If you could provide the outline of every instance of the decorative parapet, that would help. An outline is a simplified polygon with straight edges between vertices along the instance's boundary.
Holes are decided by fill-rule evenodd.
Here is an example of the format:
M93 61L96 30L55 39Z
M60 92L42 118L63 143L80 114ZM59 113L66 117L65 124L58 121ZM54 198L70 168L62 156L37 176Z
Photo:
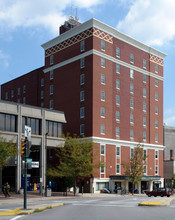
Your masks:
M151 54L150 55L150 62L156 63L157 64L161 66L163 66L163 59L157 57Z

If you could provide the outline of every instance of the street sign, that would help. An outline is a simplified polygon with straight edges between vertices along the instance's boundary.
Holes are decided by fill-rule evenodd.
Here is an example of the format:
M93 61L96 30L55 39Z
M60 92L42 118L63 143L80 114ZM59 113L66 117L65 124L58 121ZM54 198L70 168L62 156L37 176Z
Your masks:
M32 168L39 168L39 161L33 161L32 164Z
M31 158L27 158L27 163L32 162L32 159Z
M30 140L31 140L31 127L25 125L25 137L29 138L27 139Z

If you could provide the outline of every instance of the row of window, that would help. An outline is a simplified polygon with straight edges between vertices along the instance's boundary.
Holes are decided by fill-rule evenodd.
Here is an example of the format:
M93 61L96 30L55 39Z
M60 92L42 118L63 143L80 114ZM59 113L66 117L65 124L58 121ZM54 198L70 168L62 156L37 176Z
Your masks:
M21 95L21 89L20 86L17 90L17 95ZM23 94L27 93L26 92L26 85L23 85ZM13 98L15 94L14 95L14 90L11 90L11 98ZM6 92L5 94L5 98L7 101L8 97L8 92Z

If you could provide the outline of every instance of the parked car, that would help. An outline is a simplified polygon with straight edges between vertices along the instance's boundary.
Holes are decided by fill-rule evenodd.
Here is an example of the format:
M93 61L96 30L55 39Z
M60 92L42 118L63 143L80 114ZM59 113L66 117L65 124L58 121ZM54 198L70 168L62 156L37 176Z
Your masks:
M169 188L158 188L151 191L145 191L145 192L148 197L155 196L153 197L159 196L163 197L164 196L170 197L170 195L173 195L173 190Z
M104 188L99 191L102 193L111 193L111 191L109 189L105 188Z

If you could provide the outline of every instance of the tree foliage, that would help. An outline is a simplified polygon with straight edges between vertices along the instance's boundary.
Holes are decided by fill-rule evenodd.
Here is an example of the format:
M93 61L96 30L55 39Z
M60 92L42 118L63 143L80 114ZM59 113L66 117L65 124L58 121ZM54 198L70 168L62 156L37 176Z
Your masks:
M8 164L9 159L10 159L16 156L17 154L17 149L16 144L14 144L12 140L8 141L3 137L2 136L1 134L0 136L0 169L1 169Z
M56 151L56 156L58 160L58 164L53 167L48 168L47 171L47 176L66 178L68 183L72 183L72 180L74 180L74 188L76 185L77 180L83 180L84 178L91 177L94 171L95 170L93 169L104 165L99 162L95 164L93 162L93 146L94 148L93 142L88 139L84 138L70 137L68 134L65 138L65 146L62 148L58 148Z
M133 157L131 157L129 162L128 163L124 163L123 166L125 170L125 175L129 177L129 180L132 184L132 194L134 190L134 184L138 184L141 180L144 172L144 167L146 164L146 156L144 156L143 151L143 145L141 145L140 142L134 150L134 154Z

